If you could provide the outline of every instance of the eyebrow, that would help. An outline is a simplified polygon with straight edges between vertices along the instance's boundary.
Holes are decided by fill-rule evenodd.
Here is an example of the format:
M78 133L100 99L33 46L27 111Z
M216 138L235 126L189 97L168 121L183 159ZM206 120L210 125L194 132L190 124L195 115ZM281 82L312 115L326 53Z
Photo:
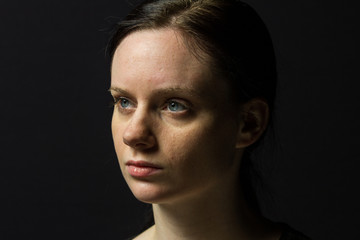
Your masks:
M201 97L202 95L202 94L195 90L190 88L175 87L171 87L167 88L156 89L153 94L168 95L166 94L180 93L187 94L192 96ZM110 87L108 91L113 91L117 92L121 94L127 95L131 95L129 92L123 89L116 87Z
M128 92L120 88L116 87L111 87L107 90L110 92L113 91L123 94L128 94Z

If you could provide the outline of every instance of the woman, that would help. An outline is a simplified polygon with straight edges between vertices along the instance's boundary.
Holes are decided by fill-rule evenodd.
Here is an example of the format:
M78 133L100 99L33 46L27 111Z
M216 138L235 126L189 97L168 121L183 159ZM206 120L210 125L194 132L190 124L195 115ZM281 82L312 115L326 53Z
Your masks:
M284 226L270 222L262 217L256 203L252 183L256 174L252 167L252 156L267 130L275 96L276 82L275 58L270 37L261 19L247 4L234 0L154 0L146 1L133 10L118 26L109 44L109 52L112 59L110 90L115 102L112 124L112 130L116 153L123 175L133 194L141 201L152 204L155 224L133 239L223 239L275 239L307 239L303 235Z

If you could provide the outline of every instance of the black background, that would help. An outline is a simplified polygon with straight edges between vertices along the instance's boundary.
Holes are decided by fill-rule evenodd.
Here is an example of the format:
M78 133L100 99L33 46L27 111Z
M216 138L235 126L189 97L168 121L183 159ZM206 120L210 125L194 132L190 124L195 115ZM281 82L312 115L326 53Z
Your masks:
M111 99L107 91L110 82L108 60L105 56L104 50L108 36L105 31L116 18L124 15L130 8L129 0L77 1L14 0L0 2L0 155L0 239L122 239L132 233L142 221L144 206L134 199L122 179L111 140L110 122L112 110L109 106ZM271 206L266 208L265 215L276 221L284 221L315 239L356 239L359 226L359 139L359 46L359 7L356 1L337 1L315 0L292 1L280 0L248 0L250 4L257 10L267 24L272 35L279 63L279 95L277 103L276 124L278 137L282 150L267 175L270 189L274 198Z

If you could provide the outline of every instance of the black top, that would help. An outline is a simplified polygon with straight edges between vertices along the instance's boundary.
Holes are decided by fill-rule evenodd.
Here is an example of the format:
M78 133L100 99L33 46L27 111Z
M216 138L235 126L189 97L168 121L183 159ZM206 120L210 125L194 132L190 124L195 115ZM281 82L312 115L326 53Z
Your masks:
M283 226L283 230L281 236L279 240L312 240L300 232L297 231L293 229L287 225L284 224ZM127 240L131 240L135 237L130 237L132 238L125 239Z
M284 224L283 226L283 230L281 236L279 240L312 240L300 232L297 231L293 229L287 225Z

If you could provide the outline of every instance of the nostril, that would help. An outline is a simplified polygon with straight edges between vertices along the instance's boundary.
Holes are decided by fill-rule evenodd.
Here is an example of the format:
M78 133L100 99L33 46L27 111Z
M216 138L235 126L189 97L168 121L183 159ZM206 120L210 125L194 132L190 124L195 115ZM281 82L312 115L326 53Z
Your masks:
M134 127L135 126L131 125L127 128L126 128L124 133L123 134L123 142L127 145L131 147L134 147L139 144L145 144L149 134L149 131L142 126L138 126Z
M156 145L156 141L154 136L150 134L146 136L139 137L133 138L135 137L129 138L128 138L124 136L123 139L124 144L125 144L132 148L137 149L147 149L152 148Z
M123 137L123 141L126 145L130 146L130 142L128 141L124 138Z
M148 145L144 143L138 143L133 146L135 149L144 149L148 147Z

